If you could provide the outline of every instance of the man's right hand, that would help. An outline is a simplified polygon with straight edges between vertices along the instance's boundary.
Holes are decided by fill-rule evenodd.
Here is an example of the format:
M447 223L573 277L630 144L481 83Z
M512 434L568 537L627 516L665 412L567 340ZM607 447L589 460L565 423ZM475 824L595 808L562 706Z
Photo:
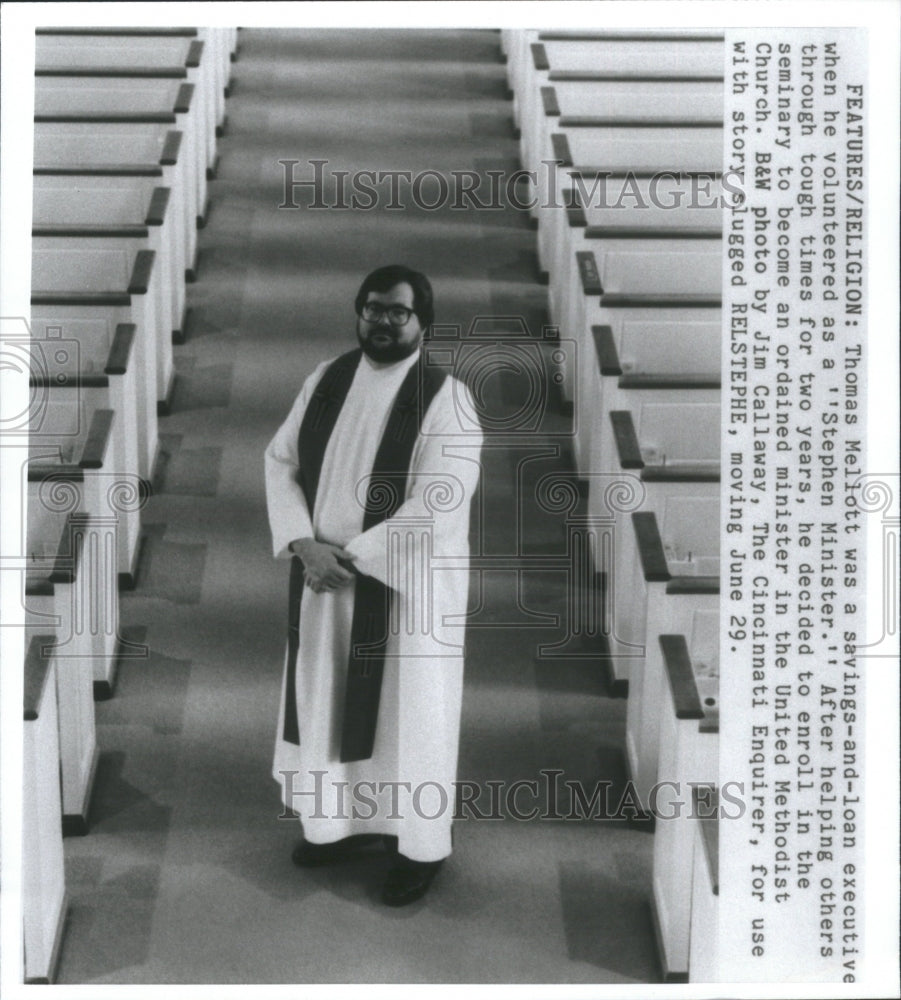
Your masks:
M354 578L354 573L342 566L341 561L351 563L356 558L353 554L338 546L327 543L319 542L312 538L294 540L289 547L292 552L300 558L304 566L304 578L306 583L314 592L319 593L336 590L350 583Z

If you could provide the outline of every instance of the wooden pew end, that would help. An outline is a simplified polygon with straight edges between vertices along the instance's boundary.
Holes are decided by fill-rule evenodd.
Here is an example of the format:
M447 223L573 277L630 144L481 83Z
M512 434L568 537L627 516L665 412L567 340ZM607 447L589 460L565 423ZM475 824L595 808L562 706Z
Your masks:
M172 330L172 344L183 344L187 342L189 325L192 313L192 307L187 305L183 313L180 327Z
M163 397L157 400L157 412L158 416L167 416L171 414L171 408L175 384L177 376L174 370L169 375L168 383Z
M63 837L76 836L84 836L88 833L90 805L100 755L99 746L94 751L89 771L89 775L85 787L84 799L77 813L62 814L62 831Z
M68 890L64 890L60 911L54 934L54 938L46 975L38 976L25 976L23 982L27 985L55 985L62 948L70 912L69 895Z
M136 588L139 574L139 569L145 543L145 535L140 535L137 542L131 566L128 571L119 573L117 580L119 590L132 591ZM145 480L141 480L141 493L149 497L152 493L152 486Z
M689 980L687 971L673 971L667 968L661 928L655 900L652 895L650 904L652 920L658 956L658 960L661 972L661 982L668 984L687 984Z

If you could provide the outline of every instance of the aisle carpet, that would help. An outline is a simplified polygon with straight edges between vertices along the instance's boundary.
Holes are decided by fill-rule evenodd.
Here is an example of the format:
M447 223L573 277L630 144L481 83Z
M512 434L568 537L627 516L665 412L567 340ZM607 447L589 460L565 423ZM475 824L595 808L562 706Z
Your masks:
M376 207L370 211L313 210L310 188L296 191L297 209L284 209L284 160L297 160L296 177L311 177L310 159L327 159L331 170L515 170L518 157L497 33L473 31L243 31L207 226L203 232L187 342L176 349L178 378L171 415L161 421L161 456L145 520L147 538L137 589L122 598L123 630L144 654L123 661L114 699L97 705L101 762L87 836L65 841L71 909L59 972L62 983L650 982L658 977L649 907L652 837L623 821L490 819L455 823L455 852L424 901L395 912L377 901L388 862L379 853L332 870L300 871L289 860L299 825L284 818L270 772L286 621L286 565L271 560L262 475L262 452L313 365L354 345L353 294L369 268L398 260L426 271L435 287L439 323L470 330L475 319L501 334L531 339L545 361L550 347L541 340L547 289L538 283L534 233L525 214L511 207L498 211ZM570 476L569 420L551 381L540 391L538 428L518 444L496 429L531 405L523 373L504 369L484 380L489 428L482 486L473 521L473 543L486 555L547 556L548 569L485 571L472 588L459 778L483 783L538 779L542 768L591 788L599 778L621 784L625 702L607 697L596 654L573 659L538 654L538 646L561 641L566 629L565 512L541 510L534 489L542 475Z

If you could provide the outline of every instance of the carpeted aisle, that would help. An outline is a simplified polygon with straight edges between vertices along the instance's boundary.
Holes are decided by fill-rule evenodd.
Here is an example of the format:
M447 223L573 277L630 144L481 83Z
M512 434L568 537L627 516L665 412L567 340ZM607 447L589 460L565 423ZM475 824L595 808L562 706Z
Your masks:
M282 209L284 160L298 160L297 177L310 177L310 159L327 159L331 170L514 170L517 155L496 32L288 32L244 30L207 227L203 231L188 342L176 349L178 378L172 414L161 422L162 450L153 496L146 510L147 538L137 590L122 597L122 618L130 640L147 653L124 661L114 699L96 706L102 755L88 837L65 841L71 910L58 978L61 983L648 982L658 978L649 909L651 836L620 821L470 820L455 823L455 852L424 902L394 912L377 901L388 860L378 854L335 869L302 872L289 861L298 823L279 819L278 791L270 772L286 622L287 565L271 560L262 477L263 450L313 365L354 345L352 299L361 278L372 267L399 260L425 271L434 282L439 322L468 329L478 316L503 333L521 316L532 338L540 338L546 290L536 282L533 232L521 212L377 207L369 211ZM565 581L561 572L497 570L473 587L459 777L473 782L535 780L544 767L591 787L601 777L621 783L625 703L605 697L598 662L536 657L537 646L563 636L538 616L565 616ZM538 429L524 442L492 432L473 537L485 555L561 554L566 550L562 518L539 509L533 485L547 471L567 472L566 422L551 394ZM489 412L499 417L523 407L523 380L506 371L485 381ZM305 207L312 196L306 189L294 196Z

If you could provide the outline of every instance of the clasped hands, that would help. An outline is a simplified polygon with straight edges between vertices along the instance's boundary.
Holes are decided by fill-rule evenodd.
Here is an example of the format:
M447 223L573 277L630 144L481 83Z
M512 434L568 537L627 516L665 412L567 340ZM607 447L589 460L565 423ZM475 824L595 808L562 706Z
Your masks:
M356 557L351 553L339 546L317 541L311 537L293 541L289 547L291 552L298 556L303 563L305 584L316 593L330 592L344 587L354 579L355 573L348 567Z

